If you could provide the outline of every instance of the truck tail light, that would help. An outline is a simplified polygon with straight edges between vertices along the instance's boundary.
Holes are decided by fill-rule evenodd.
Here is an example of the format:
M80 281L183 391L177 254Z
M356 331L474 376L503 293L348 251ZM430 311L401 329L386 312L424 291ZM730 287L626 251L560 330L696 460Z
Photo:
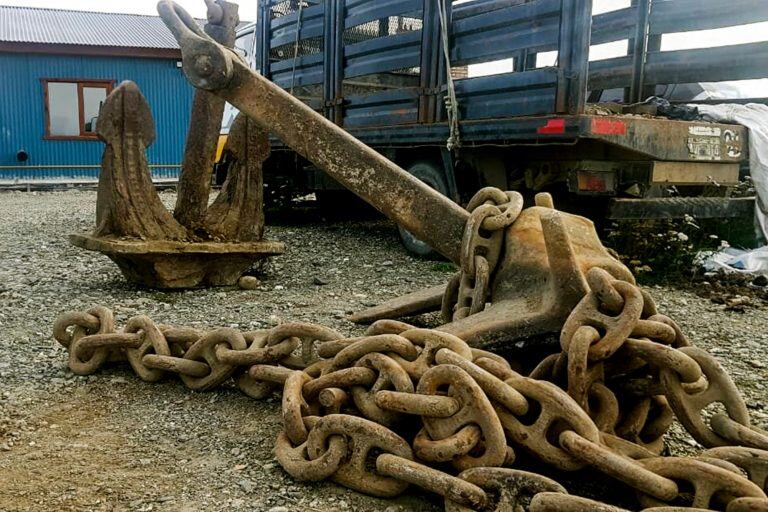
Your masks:
M600 193L609 193L615 191L615 177L613 173L586 171L578 171L577 176L578 188L579 192Z

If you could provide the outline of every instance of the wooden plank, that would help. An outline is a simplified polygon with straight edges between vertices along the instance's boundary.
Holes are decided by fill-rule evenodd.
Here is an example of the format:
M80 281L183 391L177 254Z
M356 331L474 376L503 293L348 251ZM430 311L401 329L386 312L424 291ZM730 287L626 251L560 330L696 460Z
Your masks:
M403 16L407 15L411 17L421 18L423 11L423 3L419 1L407 0L359 0L355 1L349 0L345 3L344 14L344 27L349 28L373 21L398 16Z
M548 22L535 27L527 26L503 26L480 33L454 37L451 55L451 61L454 66L461 66L504 59L514 57L516 52L523 50L528 50L535 53L557 50L559 34L559 19L551 18Z
M589 90L601 90L631 87L633 63L631 56L623 56L614 58L597 61L593 61L589 63Z
M475 0L470 2L453 6L452 9L453 14L451 18L455 21L485 13L523 4L529 0Z
M324 57L322 53L317 54L301 56L296 59L296 64L297 68L306 68L315 65L321 65L322 68ZM293 69L294 63L294 59L291 57L284 60L273 62L270 67L272 73L274 73Z
M571 0L562 4L561 23L559 40L558 63L563 79L558 89L556 108L555 113L567 112L571 114L582 114L585 108L589 74L589 57L591 41L591 30L593 6L592 0Z
M650 19L651 25L650 34L656 34L695 31L721 28L768 21L768 2L761 0L654 0Z
M542 114L554 112L558 77L557 68L545 68L539 70L460 80L456 82L456 90L462 119L467 120Z
M538 0L534 2L511 6L454 21L452 25L451 60L454 65L458 66L513 57L516 51L526 49L536 52L548 51L557 49L559 37L561 5L560 0Z
M421 63L421 31L413 31L393 36L378 38L350 45L345 46L344 51L345 56L344 77L349 78L371 74L408 68L419 67Z
M607 219L639 219L643 220L654 219L678 219L690 216L697 219L710 218L736 218L753 219L756 202L754 197L744 198L717 198L695 197L677 198L620 199L612 199L609 208Z
M593 17L592 39L591 44L596 45L633 38L635 34L638 17L637 7L631 7L597 15Z
M279 31L284 29L295 27L298 19L299 12L297 9L295 12L270 20L270 27L272 31ZM302 24L318 18L323 18L325 11L325 4L322 3L318 5L303 8L302 13Z
M288 88L292 85L297 86L302 86L323 83L324 79L324 62L323 53L300 57L296 59L295 72L294 78L294 59L292 58L270 64L271 78L276 84L284 88Z
M453 21L452 34L456 36L473 33L479 33L506 25L524 25L528 27L532 27L543 23L546 18L553 17L559 17L561 6L560 0L537 0L532 2L516 5L470 17Z
M652 181L655 184L698 185L717 184L729 186L739 184L739 163L731 164L680 162L658 162L653 162Z
M768 42L761 42L712 48L663 52L650 52L647 57L645 84L664 84L729 81L764 78L768 73Z
M360 95L348 97L345 107L344 125L348 127L379 126L385 126L414 123L418 120L419 91L415 89L398 89L367 95Z

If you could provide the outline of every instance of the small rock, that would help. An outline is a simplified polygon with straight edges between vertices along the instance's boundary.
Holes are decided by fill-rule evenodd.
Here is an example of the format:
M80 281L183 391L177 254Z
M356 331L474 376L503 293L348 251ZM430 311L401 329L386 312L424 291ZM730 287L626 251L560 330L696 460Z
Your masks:
M749 297L740 296L736 296L725 301L726 306L725 310L727 311L744 312L747 306L751 306L751 302Z
M323 279L318 277L314 277L313 282L314 285L319 286L324 286L328 284L328 282L327 281Z
M757 286L758 287L764 287L768 286L768 275L758 275L753 281L753 285Z
M283 506L276 506L278 507L273 507L268 510L268 512L289 512L289 510L287 507Z
M752 367L760 369L766 368L766 364L761 361L757 360L750 360L749 363Z
M238 484L244 492L249 493L251 493L254 489L254 484L249 480L245 479L238 481Z
M238 282L239 287L244 290L256 290L261 284L260 280L253 276L242 276Z

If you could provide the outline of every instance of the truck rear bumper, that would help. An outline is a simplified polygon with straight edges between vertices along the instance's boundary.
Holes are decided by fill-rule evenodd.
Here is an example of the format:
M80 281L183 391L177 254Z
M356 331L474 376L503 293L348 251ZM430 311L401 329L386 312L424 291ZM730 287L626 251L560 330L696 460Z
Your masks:
M690 198L664 198L642 199L613 199L609 206L608 218L614 220L673 219L683 218L687 215L697 218L727 218L750 217L754 216L755 198L711 198L694 197Z

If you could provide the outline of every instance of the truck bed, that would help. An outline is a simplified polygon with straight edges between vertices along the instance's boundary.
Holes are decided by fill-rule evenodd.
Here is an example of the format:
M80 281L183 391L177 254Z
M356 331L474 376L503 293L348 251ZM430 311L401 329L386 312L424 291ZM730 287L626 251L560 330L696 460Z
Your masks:
M713 123L702 121L680 121L663 118L634 115L553 115L549 116L521 117L467 121L461 123L461 142L463 147L474 147L487 145L500 146L512 146L526 144L574 143L580 140L591 140L604 142L637 153L638 157L664 161L741 163L748 158L748 131L744 126ZM350 133L365 143L375 147L388 146L400 146L409 147L414 145L444 147L449 136L448 123L436 123L348 129ZM274 149L281 149L280 141L274 141Z

